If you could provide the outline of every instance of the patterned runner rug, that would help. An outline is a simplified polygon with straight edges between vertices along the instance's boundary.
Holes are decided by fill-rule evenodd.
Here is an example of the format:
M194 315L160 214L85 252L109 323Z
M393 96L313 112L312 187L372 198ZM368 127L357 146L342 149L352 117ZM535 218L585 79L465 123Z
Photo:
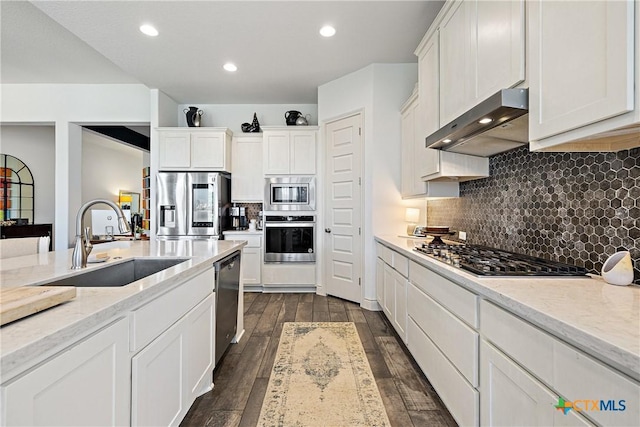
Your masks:
M306 427L317 426L333 427L360 426L391 426L354 323L350 322L297 322L284 324L273 368L262 407L258 426Z

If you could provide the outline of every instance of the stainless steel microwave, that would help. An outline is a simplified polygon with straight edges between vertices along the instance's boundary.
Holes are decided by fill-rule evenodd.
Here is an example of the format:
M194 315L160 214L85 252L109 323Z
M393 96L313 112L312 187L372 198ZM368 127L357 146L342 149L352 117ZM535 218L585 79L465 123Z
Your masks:
M265 179L265 202L264 211L314 211L316 207L316 186L315 177L303 176L287 176L285 177L271 177Z

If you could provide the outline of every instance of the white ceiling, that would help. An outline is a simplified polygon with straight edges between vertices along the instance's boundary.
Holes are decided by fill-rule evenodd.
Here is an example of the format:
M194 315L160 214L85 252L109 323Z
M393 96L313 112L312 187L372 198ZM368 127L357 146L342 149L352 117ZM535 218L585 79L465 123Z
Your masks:
M439 1L115 1L1 1L1 48L0 78L3 83L142 83L151 88L158 88L179 103L274 103L317 103L317 86L374 63L396 63L417 62L413 52L443 3ZM137 30L142 23L151 23L160 31L160 36L151 39ZM326 39L318 35L319 28L326 23L334 25L338 33L332 38ZM232 75L221 68L228 60L238 65L238 71Z

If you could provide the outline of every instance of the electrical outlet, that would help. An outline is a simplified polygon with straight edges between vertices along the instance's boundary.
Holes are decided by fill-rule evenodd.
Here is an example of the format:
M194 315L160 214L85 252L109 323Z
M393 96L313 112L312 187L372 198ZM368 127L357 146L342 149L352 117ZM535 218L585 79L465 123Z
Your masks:
M467 233L464 231L459 231L459 239L462 240L466 240L467 238Z

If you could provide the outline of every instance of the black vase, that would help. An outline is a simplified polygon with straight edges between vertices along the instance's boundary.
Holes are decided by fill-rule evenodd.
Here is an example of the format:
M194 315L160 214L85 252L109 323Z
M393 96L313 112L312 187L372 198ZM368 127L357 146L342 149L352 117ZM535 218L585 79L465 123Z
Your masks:
M196 125L194 121L195 118L198 113L198 108L191 105L188 109L184 109L184 112L186 116L186 120L188 127L196 127Z

